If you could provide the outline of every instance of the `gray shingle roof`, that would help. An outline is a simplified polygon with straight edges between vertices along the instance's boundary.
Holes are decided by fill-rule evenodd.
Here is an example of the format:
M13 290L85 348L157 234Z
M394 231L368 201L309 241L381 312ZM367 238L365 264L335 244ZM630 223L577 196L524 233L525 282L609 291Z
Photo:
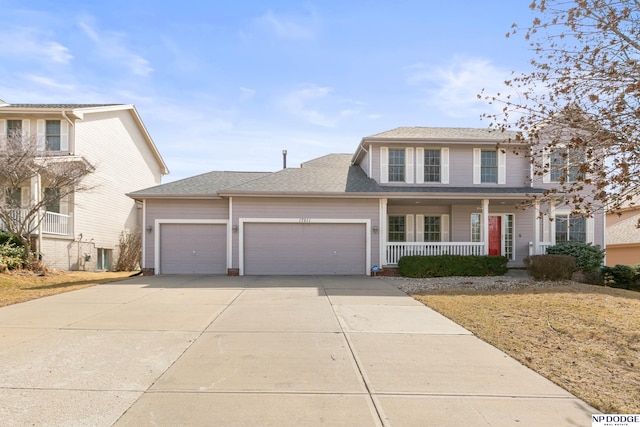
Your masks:
M211 172L180 180L136 191L128 194L132 197L151 196L216 196L219 190L235 186L245 182L261 178L270 174L269 172L241 172L219 171Z
M0 108L33 108L35 109L39 108L44 109L71 109L90 108L105 107L109 106L126 105L124 104L8 104L2 105L0 102Z
M271 174L260 179L248 182L227 189L221 193L251 193L256 192L279 193L283 192L292 193L340 193L362 191L375 191L378 187L374 180L368 178L360 167L350 165L351 154L331 154L302 164L300 168L288 168Z
M497 194L512 195L541 194L545 190L528 187L463 187L439 186L382 186L372 179L358 166L350 164L351 154L331 154L326 156L303 163L300 168L288 168L274 173L264 172L221 172L215 171L173 182L129 193L134 198L178 196L176 197L216 197L220 195L251 194L265 193L270 194L330 194L341 195L370 193L379 194L407 193L416 195L423 194Z
M430 127L399 127L391 130L365 137L365 139L374 138L414 139L455 139L478 140L486 140L488 139L498 141L516 137L517 132L512 131L502 132L485 128L452 128Z
M640 220L640 213L619 222L606 228L606 238L607 244L621 244L640 243L640 229L637 228L638 221Z

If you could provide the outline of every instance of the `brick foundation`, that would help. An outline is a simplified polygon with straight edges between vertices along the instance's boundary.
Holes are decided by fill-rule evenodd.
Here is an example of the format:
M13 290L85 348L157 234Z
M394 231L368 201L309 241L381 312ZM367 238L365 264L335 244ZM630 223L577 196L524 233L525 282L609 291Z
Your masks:
M375 276L392 277L399 277L401 276L397 267L384 267L382 270L377 273L375 273ZM373 272L371 276L374 276Z
M229 268L227 271L227 276L239 276L239 268Z
M155 273L154 268L143 268L142 271L142 275L145 276L151 276L155 275Z

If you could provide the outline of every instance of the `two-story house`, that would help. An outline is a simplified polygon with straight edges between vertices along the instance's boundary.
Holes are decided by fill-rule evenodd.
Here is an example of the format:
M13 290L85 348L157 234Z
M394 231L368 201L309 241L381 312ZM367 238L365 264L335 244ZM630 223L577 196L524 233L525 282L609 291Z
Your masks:
M404 254L504 255L512 267L523 267L523 259L530 254L544 253L545 247L566 240L590 241L600 245L604 243L604 222L601 216L590 218L574 217L551 201L540 202L541 196L570 166L552 153L553 165L545 175L535 179L525 148L507 143L509 135L484 129L430 128L400 128L363 138L353 154L331 154L303 163L300 168L286 168L275 173L245 172L212 172L131 193L130 197L142 203L144 223L143 266L147 273L164 274L191 273L257 275L268 274L370 274L372 267L393 268Z
M93 166L93 171L85 179L89 191L72 193L48 205L42 221L34 232L37 238L36 248L46 265L52 268L71 270L111 270L117 252L120 234L138 229L141 216L139 206L124 194L135 189L159 184L168 170L134 106L121 104L10 104L0 101L0 138L16 137L35 138L42 150L47 150L48 161L84 161ZM46 177L32 176L28 182L24 182L17 194L4 194L5 197L19 198L21 207L26 209L48 191Z

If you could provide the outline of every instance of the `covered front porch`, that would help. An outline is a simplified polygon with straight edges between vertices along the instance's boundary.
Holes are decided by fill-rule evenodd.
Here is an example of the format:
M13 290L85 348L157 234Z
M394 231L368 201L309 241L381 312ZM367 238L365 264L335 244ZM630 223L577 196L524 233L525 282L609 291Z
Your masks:
M467 198L446 199L432 198L381 199L380 237L381 257L381 265L391 267L396 266L401 257L412 255L484 255L507 256L511 267L524 267L524 258L530 255L546 253L546 249L556 239L551 227L543 225L543 221L549 222L549 215L541 215L540 204L535 201L531 207L525 207L523 198ZM545 207L545 212L553 211L553 207Z

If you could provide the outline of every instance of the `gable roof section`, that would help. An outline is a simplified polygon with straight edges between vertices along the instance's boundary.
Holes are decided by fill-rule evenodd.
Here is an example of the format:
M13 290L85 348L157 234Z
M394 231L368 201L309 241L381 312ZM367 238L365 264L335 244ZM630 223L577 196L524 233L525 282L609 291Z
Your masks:
M274 195L281 194L326 194L330 193L339 194L361 192L376 192L381 187L372 179L368 178L361 168L350 164L351 154L330 154L302 164L300 168L288 168L271 174L260 179L248 182L222 190L220 194L228 195L257 193Z
M409 139L424 140L489 140L497 142L506 140L510 137L514 138L518 132L502 132L486 128L456 128L434 127L400 127L363 138L368 140L373 139L400 139L405 140Z
M492 144L505 143L516 138L519 132L511 131L504 132L487 128L455 128L433 127L399 127L394 129L362 138L358 148L352 158L352 162L355 164L359 163L367 150L366 146L372 143L379 143L398 144L416 142L443 142L449 144Z
M125 110L129 111L161 170L163 175L170 173L167 166L159 152L136 109L132 104L14 104L2 103L0 100L0 113L22 114L29 113L41 114L42 113L59 113L63 118L71 117L82 120L85 114L114 111Z
M637 226L640 219L640 213L635 215L606 228L606 241L608 245L621 244L634 244L640 243L640 231Z
M220 171L214 171L202 174L169 183L163 184L126 194L135 199L158 198L219 198L218 192L222 189L235 186L243 183L261 178L270 174L269 172L242 172Z

